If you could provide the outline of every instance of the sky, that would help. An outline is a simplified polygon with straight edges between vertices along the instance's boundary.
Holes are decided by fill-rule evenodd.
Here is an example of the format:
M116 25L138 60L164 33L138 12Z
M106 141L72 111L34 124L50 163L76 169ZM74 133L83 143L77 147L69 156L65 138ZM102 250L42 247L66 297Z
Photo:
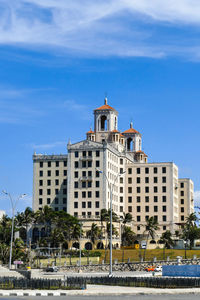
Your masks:
M119 112L119 129L123 131L129 128L129 124L133 120L133 127L141 133L143 138L143 148L149 157L149 162L175 162L179 168L179 177L191 178L195 185L195 205L200 206L200 161L199 156L200 140L199 136L200 126L200 0L139 0L19 0L0 0L0 133L1 137L0 156L0 191L5 190L10 193L15 201L20 194L26 193L27 197L19 200L16 210L20 211L32 204L32 184L33 180L32 159L33 153L58 154L65 154L68 140L75 142L85 139L85 134L93 125L93 110L103 104L105 95L107 95L108 103ZM9 200L4 194L0 194L0 208L10 214L11 208Z

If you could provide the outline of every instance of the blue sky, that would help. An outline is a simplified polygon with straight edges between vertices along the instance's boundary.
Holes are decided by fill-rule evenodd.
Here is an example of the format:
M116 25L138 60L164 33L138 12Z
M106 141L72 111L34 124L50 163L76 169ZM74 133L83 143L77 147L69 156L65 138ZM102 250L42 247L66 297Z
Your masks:
M93 109L102 105L105 93L107 92L109 104L119 110L119 126L122 131L128 128L132 119L134 127L142 133L144 150L149 156L149 161L174 161L179 167L179 176L193 178L195 185L195 195L196 203L200 204L200 170L199 153L200 141L199 137L200 123L199 119L200 105L200 2L196 0L180 0L163 2L163 0L95 0L23 0L0 0L0 128L1 136L0 159L0 189L7 189L15 198L23 192L29 196L18 203L18 211L31 204L32 188L32 155L34 151L38 153L66 153L66 145L69 138L74 142L85 138L85 133L93 124ZM9 200L0 195L0 208L10 212Z

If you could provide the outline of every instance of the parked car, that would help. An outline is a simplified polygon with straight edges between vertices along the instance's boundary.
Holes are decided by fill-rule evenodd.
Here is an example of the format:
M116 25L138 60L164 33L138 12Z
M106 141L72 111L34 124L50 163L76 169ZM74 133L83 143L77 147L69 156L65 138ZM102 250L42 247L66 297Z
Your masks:
M57 272L58 271L58 267L54 266L52 267L48 267L46 268L46 272Z
M162 266L157 266L154 271L157 272L162 272Z
M151 267L147 267L146 266L145 271L149 272L152 271L152 273L155 269L155 266L149 266Z

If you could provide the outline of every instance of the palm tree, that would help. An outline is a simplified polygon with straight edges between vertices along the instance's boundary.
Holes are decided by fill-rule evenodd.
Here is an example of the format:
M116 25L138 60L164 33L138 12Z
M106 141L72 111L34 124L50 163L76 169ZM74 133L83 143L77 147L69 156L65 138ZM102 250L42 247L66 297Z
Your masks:
M168 248L166 249L172 248L170 247L174 245L174 241L173 241L171 232L168 230L164 232L163 232L159 241L164 244L163 249L163 260L165 260L165 249Z
M43 224L45 229L45 234L48 238L50 235L51 229L51 225L52 225L55 219L56 215L52 208L47 205L43 207L42 210L37 211L34 216L35 221L36 222L34 223L38 225Z
M126 224L131 222L132 220L132 215L129 213L123 213L123 217L121 217L122 224L121 229L121 244L123 248L122 257L122 263L124 260L124 247L126 242L126 238L128 237L126 233L125 235L125 230ZM126 231L127 233L127 228Z
M28 232L29 226L33 223L34 219L34 214L33 210L29 207L27 207L24 212L18 213L16 217L16 220L19 227L25 227L26 231L26 246L28 246Z
M94 246L96 240L100 239L101 235L101 229L96 225L98 224L92 223L90 231L89 229L86 234L88 238L90 238L91 241Z
M144 254L143 258L145 262L145 258L148 242L149 237L151 237L153 240L155 237L157 229L158 231L159 229L158 223L157 220L153 217L151 217L146 220L146 227L144 233L146 233L147 234L146 239L146 248L144 250Z
M190 249L192 249L194 242L194 240L200 238L200 230L195 223L198 219L195 213L191 213L186 219L186 222L182 230L182 237L185 241L189 240L190 244Z

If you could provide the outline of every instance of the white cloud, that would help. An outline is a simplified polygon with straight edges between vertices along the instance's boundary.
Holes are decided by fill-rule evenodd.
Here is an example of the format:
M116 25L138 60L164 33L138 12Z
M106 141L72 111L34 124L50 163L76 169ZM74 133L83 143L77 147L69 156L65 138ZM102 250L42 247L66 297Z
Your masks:
M200 191L195 191L194 194L194 205L200 207Z
M83 55L94 55L105 56L109 55L126 56L139 56L160 57L171 54L177 55L177 53L186 55L185 52L189 52L193 56L199 56L198 44L198 32L193 31L194 37L191 39L191 34L187 33L184 37L182 35L170 29L174 27L179 30L184 30L186 25L196 26L198 29L200 25L200 4L199 0L170 0L166 1L160 0L91 0L12 0L0 0L0 44L7 45L14 45L38 49L47 48L64 53L68 52ZM150 26L155 23L157 26ZM163 28L167 29L162 32ZM196 49L192 52L193 47Z

